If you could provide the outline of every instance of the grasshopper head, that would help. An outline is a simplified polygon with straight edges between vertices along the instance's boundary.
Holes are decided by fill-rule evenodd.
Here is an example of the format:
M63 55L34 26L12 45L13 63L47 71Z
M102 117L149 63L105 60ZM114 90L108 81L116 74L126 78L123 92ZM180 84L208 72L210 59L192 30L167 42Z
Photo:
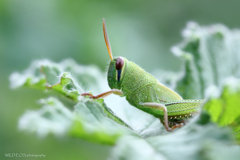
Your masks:
M127 59L120 57L113 59L111 47L108 37L107 31L106 28L105 19L103 19L103 29L104 37L108 52L109 56L111 60L110 65L109 63L108 74L108 83L110 87L110 88L121 89L121 84L125 67L125 65L127 61Z
M125 65L127 61L128 60L122 57L119 57L114 59L110 62L108 70L108 83L110 88L113 89L113 88L117 89L121 89L121 85L124 74L125 66L127 65Z

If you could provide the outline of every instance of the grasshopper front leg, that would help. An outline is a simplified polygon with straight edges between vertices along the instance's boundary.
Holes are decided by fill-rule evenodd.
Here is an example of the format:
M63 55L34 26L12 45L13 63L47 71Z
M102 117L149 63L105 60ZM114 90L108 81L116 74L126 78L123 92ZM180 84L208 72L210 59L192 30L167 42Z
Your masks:
M111 94L115 94L121 96L123 96L123 92L120 90L116 89L112 89L112 90L105 92L95 96L90 93L82 93L81 96L88 96L93 99L103 98L110 95Z

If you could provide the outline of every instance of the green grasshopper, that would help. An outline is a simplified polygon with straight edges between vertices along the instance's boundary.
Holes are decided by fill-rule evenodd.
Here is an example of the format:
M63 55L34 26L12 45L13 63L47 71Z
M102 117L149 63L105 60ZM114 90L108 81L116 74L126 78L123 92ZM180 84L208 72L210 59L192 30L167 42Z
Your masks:
M88 96L94 99L103 98L111 94L115 94L121 96L126 96L126 100L132 105L143 111L144 111L160 119L161 122L165 127L167 131L171 131L176 128L181 127L186 123L188 119L194 115L199 111L200 107L204 102L204 100L183 100L181 96L172 90L160 83L157 79L134 63L122 57L114 58L113 60L112 52L106 29L105 19L103 19L103 29L104 37L107 48L111 61L109 65L108 72L108 83L111 89L110 91L105 92L98 95L94 96L90 93L82 93L81 96Z

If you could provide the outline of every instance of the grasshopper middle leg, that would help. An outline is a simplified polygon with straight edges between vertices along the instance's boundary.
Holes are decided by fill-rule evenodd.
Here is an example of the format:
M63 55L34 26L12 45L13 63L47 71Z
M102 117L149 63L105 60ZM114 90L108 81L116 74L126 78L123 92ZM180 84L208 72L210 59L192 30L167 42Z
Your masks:
M172 131L172 128L170 128L168 122L168 118L167 109L165 105L160 103L146 102L148 103L144 103L141 105L148 107L155 108L163 111L164 113L164 125L167 131Z
M163 123L167 131L169 131L169 132L176 128L182 127L183 125L183 123L177 124L179 123L174 123L173 125L172 122L170 128L169 125L170 124L168 120L168 116L167 109L165 105L160 103L146 102L148 103L144 103L141 105L148 107L159 109L163 111L164 113L164 118L163 122L161 119L162 125Z

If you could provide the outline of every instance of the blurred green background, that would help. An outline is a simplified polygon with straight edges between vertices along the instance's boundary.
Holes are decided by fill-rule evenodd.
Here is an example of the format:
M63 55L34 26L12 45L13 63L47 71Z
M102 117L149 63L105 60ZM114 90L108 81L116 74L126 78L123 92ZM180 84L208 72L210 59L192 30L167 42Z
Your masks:
M119 1L75 0L0 0L0 81L0 159L4 159L6 154L10 153L39 154L44 154L49 159L106 159L111 150L110 146L96 144L78 139L60 139L50 136L44 139L40 139L35 136L18 131L17 127L18 119L27 109L38 109L37 100L48 95L42 92L25 89L13 90L9 89L9 75L14 71L22 71L29 66L32 60L39 59L48 59L58 62L66 58L71 58L81 64L98 66L102 71L106 71L106 69L109 59L103 37L102 28L102 18L105 17L109 36L114 56L122 56L138 64L147 71L151 72L158 69L177 71L181 70L181 61L174 57L170 51L170 47L181 41L181 31L185 26L188 21L195 21L202 25L218 23L222 23L231 28L240 28L239 13L240 1L234 0L229 1L219 0L218 1L210 0L195 1L189 0L175 1L153 0L148 1L140 0L134 0L130 1L124 0Z

